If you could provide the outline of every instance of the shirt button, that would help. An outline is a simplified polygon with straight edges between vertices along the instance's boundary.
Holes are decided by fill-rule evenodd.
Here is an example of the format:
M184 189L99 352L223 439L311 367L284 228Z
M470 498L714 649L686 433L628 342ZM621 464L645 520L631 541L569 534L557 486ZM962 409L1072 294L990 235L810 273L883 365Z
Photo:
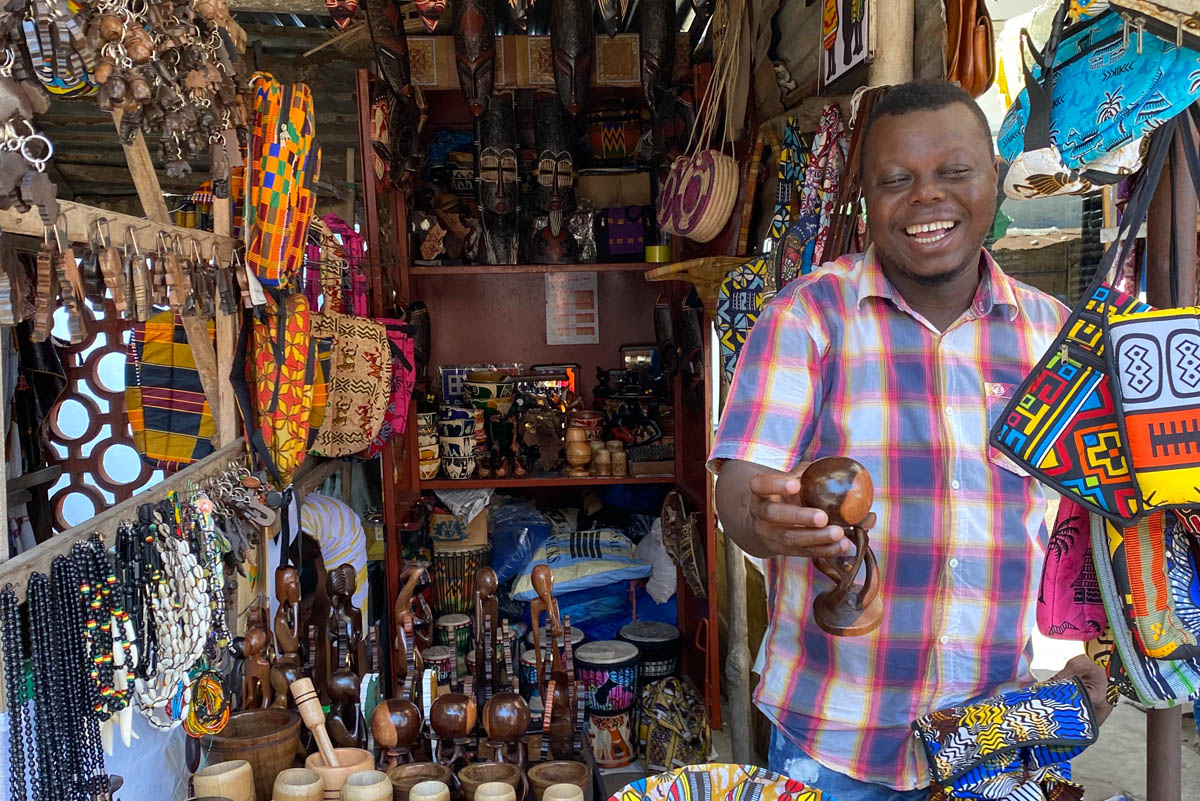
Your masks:
M955 480L951 482L951 486L953 490L958 490L960 486L959 481Z
M945 410L945 414L948 416L952 416L954 411L952 407L946 407Z
M940 638L940 643L944 645L949 643L949 636L943 636L941 637Z
M957 568L959 564L959 560L956 558L951 558L948 563L951 568Z

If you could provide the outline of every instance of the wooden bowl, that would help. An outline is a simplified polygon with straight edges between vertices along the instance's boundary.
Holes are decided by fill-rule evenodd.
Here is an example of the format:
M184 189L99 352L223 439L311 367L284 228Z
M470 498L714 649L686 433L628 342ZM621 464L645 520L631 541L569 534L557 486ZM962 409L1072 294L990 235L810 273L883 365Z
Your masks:
M336 767L328 767L319 752L308 756L305 762L305 767L316 772L321 778L323 786L323 801L340 801L342 786L352 773L374 770L374 756L364 749L352 748L334 748L335 754L340 764Z
M444 765L433 763L411 763L394 767L386 773L393 786L393 801L408 801L409 792L416 784L426 781L438 781L448 786L452 786L454 782L454 775L450 769Z
M462 785L465 801L474 801L476 791L480 785L491 782L503 783L513 788L514 792L519 792L522 776L520 768L514 764L489 762L468 765L458 772L458 777Z
M323 791L323 785L320 777L316 772L306 768L290 768L279 773L275 780L271 801L322 801Z
M591 785L591 770L589 766L581 762L569 761L552 761L538 764L528 768L528 777L533 790L536 801L543 801L543 795L548 787L557 784L570 784L580 787L584 792L586 798L590 795Z
M552 785L545 790L543 794L544 801L584 801L583 789L573 784L565 784L560 784Z
M219 734L203 736L200 740L201 750L207 754L207 765L242 759L249 761L254 777L255 794L258 801L270 801L276 775L292 766L299 741L301 719L297 711L275 708L245 710L234 713L223 730Z
M449 787L442 781L428 780L419 782L410 789L408 797L409 801L450 801Z

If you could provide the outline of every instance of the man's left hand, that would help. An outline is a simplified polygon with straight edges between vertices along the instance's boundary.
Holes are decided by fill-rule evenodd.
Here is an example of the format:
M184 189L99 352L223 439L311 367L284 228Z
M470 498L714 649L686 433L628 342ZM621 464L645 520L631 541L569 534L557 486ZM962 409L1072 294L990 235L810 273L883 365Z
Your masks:
M1108 680L1104 669L1086 655L1079 655L1072 658L1061 671L1053 677L1054 679L1079 678L1086 689L1093 708L1097 726L1101 726L1115 708L1107 702L1107 690Z

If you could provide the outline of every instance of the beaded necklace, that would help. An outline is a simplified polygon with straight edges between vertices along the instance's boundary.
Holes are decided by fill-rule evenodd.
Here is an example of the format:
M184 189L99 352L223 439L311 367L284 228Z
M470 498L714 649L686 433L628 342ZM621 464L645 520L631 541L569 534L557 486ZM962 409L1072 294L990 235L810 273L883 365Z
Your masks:
M29 717L27 686L24 673L24 657L21 630L21 622L18 599L10 584L0 591L0 643L4 666L5 695L10 713L10 735L8 744L10 761L9 784L11 801L27 801L26 772L27 755L26 750L31 724Z

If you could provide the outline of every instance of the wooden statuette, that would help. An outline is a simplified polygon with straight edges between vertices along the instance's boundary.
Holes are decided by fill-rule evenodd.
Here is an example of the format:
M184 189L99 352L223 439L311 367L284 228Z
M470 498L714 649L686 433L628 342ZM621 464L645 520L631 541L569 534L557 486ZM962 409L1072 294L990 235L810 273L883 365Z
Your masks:
M402 698L393 698L380 703L373 712L371 723L371 730L375 741L381 750L381 769L388 770L399 764L405 764L415 761L412 752L413 743L419 738L424 721L421 711L412 701Z
M448 693L440 696L433 702L430 714L430 722L435 735L439 741L436 745L437 756L436 761L454 770L456 766L468 763L468 758L465 747L469 736L475 728L477 717L477 708L475 699L460 693Z
M801 476L800 502L804 506L825 511L831 525L840 526L855 548L852 556L814 558L814 565L835 583L834 587L819 594L814 602L814 617L823 631L836 636L858 636L871 632L881 624L882 606L879 596L879 579L876 559L870 547L867 529L860 525L867 520L873 501L873 483L867 470L856 461L843 457L828 457L813 462ZM864 582L860 585L855 582L865 564Z

